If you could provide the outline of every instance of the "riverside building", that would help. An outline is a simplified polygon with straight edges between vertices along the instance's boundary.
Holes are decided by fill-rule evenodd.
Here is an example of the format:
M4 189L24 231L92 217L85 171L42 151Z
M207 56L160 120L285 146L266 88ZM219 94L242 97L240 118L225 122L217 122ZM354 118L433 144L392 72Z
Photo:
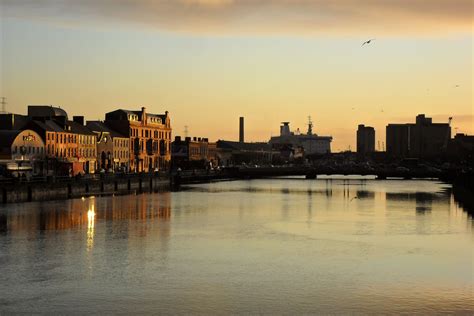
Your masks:
M151 114L146 112L146 108L142 107L141 111L133 111L121 109L107 113L105 119L105 124L113 130L129 138L129 152L130 170L133 172L148 172L168 169L171 159L171 135L172 131L170 117L167 110L164 114Z
M88 121L86 125L88 128L96 134L97 150L97 169L102 171L102 169L107 171L111 170L115 172L119 171L124 172L128 172L129 170L130 159L129 138L107 127L104 122L98 121Z
M431 118L426 117L424 114L419 114L416 118L416 123L394 124L389 124L386 128L386 135L387 155L393 158L433 158L442 156L446 154L451 135L451 130L450 123L433 123Z

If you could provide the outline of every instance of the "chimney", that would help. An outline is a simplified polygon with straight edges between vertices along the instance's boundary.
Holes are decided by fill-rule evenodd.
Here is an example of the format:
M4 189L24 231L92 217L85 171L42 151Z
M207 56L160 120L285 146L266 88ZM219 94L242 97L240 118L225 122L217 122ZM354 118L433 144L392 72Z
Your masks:
M280 136L287 136L291 134L289 124L289 122L282 122L282 124L284 125L280 126Z
M175 142L181 142L181 136L175 136Z
M144 107L141 108L142 113L142 117L141 118L142 122L146 122L146 108Z
M240 117L239 120L239 142L243 143L244 141L244 117Z
M73 116L73 121L79 124L84 125L84 116Z

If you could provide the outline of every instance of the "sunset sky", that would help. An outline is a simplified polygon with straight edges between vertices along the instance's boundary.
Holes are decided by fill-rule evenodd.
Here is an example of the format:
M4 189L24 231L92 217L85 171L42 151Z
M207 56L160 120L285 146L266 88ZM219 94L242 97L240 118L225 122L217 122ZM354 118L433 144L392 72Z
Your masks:
M9 112L26 113L27 104L49 104L61 106L71 115L85 115L88 120L103 119L105 112L119 108L138 109L145 105L149 112L161 113L168 109L172 117L173 135L182 135L187 124L190 136L208 137L212 140L223 139L238 140L238 116L246 117L246 141L265 141L278 134L280 121L290 121L292 128L306 130L307 115L312 115L315 133L333 136L332 151L355 149L355 131L359 123L375 126L377 141L385 141L385 126L389 123L413 122L417 114L424 113L438 122L448 122L448 117L453 116L453 131L474 134L473 111L473 0L342 0L338 1L314 0L278 0L268 1L246 0L133 0L1 0L1 70L0 95L7 98ZM361 46L364 40L375 38L370 44Z

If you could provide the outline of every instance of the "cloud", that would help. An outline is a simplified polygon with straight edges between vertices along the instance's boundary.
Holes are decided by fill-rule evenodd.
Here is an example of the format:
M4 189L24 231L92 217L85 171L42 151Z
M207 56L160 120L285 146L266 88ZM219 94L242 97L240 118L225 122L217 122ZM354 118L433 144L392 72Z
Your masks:
M261 35L273 34L306 35L374 36L379 35L442 35L454 33L472 33L473 1L469 0L270 0L266 1L262 0L2 0L4 16L38 20L53 23L62 23L75 25L104 24L116 23L142 26L163 31L199 34L236 35L242 34Z

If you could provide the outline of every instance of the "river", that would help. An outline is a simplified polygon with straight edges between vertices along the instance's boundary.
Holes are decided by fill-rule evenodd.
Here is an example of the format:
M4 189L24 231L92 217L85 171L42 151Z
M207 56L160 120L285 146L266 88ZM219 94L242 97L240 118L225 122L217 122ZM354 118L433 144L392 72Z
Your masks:
M353 313L474 313L474 220L454 199L450 185L432 181L418 181L354 179L317 179L285 178L281 179L234 181L188 186L177 192L89 198L0 205L0 313L109 313L216 314L239 313L287 314L318 313L344 314Z

